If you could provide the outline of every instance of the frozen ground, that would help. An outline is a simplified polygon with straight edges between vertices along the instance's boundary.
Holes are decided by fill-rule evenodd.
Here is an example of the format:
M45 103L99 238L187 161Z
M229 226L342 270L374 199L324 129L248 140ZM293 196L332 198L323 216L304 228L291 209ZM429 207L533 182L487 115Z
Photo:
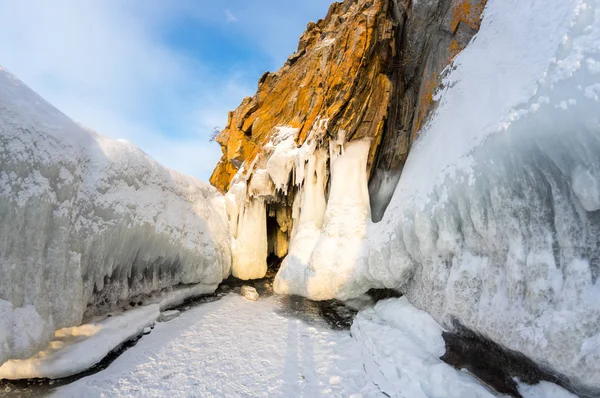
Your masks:
M310 397L327 396L350 397L459 397L461 398L497 396L468 374L455 370L438 359L444 350L440 326L427 314L416 309L403 298L381 301L376 307L360 312L350 330L333 330L321 305L302 298L262 294L258 302L250 302L234 292L218 300L198 305L182 313L180 317L166 323L158 323L151 334L145 336L133 347L126 351L104 370L52 391L54 397L150 397L157 396L184 397L240 396L249 397ZM550 383L534 387L522 387L521 392L525 398L549 397L567 398L572 396ZM49 389L27 391L31 396L40 396ZM14 392L0 390L0 396L16 396Z
M284 303L290 298L273 296L251 302L236 294L231 294L218 301L201 305L186 312L171 322L157 324L153 332L127 351L106 370L56 390L55 397L145 396L196 397L224 396L347 396L368 387L360 359L360 351L356 349L348 331L332 331L323 320L316 317L310 323L295 316Z

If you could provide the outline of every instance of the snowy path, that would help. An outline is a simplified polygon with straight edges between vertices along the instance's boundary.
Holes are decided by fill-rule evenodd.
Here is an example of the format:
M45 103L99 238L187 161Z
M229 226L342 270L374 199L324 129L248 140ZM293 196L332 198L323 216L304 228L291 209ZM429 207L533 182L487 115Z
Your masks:
M322 318L316 317L308 323L291 314L285 301L290 298L274 296L263 297L257 302L250 302L236 294L230 294L218 301L201 305L183 313L181 317L167 323L158 323L153 332L127 351L103 371L56 390L54 396L63 397L160 396L181 397L242 396L265 397L303 396L307 397L328 396L351 396L355 391L370 396L378 395L375 387L366 381L358 347L348 332L331 330ZM312 312L303 310L303 317Z
M351 330L333 330L332 326L348 325L354 314L347 307L333 303L318 303L299 297L271 295L268 283L255 282L262 294L258 302L249 302L238 294L239 286L229 293L231 286L227 286L214 296L218 301L190 303L180 317L166 323L158 323L152 332L122 354L104 370L52 390L52 384L6 392L9 396L40 396L51 392L56 397L332 397L372 398L380 397L409 398L491 398L503 396L493 392L467 373L453 368L439 359L445 352L441 328L430 315L413 307L405 298L385 300L363 310L355 317ZM524 398L575 398L571 394L550 383L541 383L533 387L519 384L519 391Z

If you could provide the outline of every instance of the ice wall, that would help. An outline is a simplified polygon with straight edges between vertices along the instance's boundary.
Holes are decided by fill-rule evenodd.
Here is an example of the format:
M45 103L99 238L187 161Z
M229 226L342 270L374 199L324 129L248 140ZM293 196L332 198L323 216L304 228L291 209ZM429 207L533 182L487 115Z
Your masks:
M82 128L42 99L8 72L0 68L0 364L9 358L26 358L45 346L56 329L80 324L83 317L105 312L135 297L182 284L200 283L215 286L229 274L231 258L228 227L223 197L206 184L163 167L133 145L124 141L113 141Z
M411 152L390 205L380 223L369 225L367 236L369 252L367 271L357 277L369 280L372 287L399 288L414 305L430 313L440 322L450 328L455 320L510 349L518 350L547 368L567 376L580 392L593 395L600 393L600 212L600 1L547 1L489 0L480 32L466 50L459 55L444 81L445 90L438 94L440 106ZM346 295L361 293L349 285Z

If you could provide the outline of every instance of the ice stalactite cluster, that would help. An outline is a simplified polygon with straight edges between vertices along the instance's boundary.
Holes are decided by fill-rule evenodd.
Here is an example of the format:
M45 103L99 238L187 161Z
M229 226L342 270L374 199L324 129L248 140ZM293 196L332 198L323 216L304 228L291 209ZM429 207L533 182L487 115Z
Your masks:
M247 169L243 168L237 173L226 196L228 214L231 225L233 258L232 274L241 279L255 279L264 277L267 271L267 256L273 254L284 259L274 283L275 290L280 293L299 294L318 299L328 299L338 295L338 286L351 283L356 259L364 259L367 222L370 217L367 168L370 140L346 142L343 131L333 140L323 140L327 125L327 120L318 120L306 141L299 147L295 142L297 129L278 126L269 143L264 146L261 158L257 158ZM267 228L268 215L276 221L274 228Z
M298 294L319 300L328 299L335 297L346 298L338 287L352 285L357 280L354 274L361 260L365 259L365 243L367 222L370 218L370 210L366 167L370 144L368 140L344 143L343 139L339 142L330 142L330 152L329 156L331 177L328 197L325 201L326 184L326 157L323 150L317 150L306 165L304 185L295 208L299 215L290 244L289 254L284 260L274 282L274 288L277 293Z
M173 286L201 283L214 289L230 271L229 231L223 198L216 190L206 184L163 167L133 145L124 141L114 141L82 128L45 101L5 70L0 70L0 364L10 358L26 358L44 347L57 329L79 325L84 317L101 314Z
M306 142L299 147L294 140L298 130L290 127L277 127L271 139L263 148L263 158L258 158L247 168L241 168L232 181L230 191L226 194L227 212L231 226L233 259L232 274L241 279L256 279L264 277L267 271L267 258L271 253L283 259L288 252L293 237L301 230L300 225L309 219L322 224L327 178L327 152L318 149L319 139L326 129L327 121L318 121ZM274 228L267 228L267 218L273 219ZM316 217L322 220L312 220Z

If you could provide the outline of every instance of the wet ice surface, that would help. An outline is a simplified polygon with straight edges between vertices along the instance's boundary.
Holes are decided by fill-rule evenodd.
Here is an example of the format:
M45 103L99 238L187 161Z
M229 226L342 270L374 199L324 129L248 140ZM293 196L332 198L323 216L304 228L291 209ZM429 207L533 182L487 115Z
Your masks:
M85 396L148 395L161 395L162 388L184 396L204 396L227 394L240 395L260 392L264 394L285 394L294 391L304 391L309 395L344 395L343 376L331 373L347 366L343 364L338 367L336 346L352 345L348 330L356 312L339 302L313 302L302 297L273 296L270 279L248 282L231 279L224 282L214 295L195 298L175 308L182 311L181 317L165 324L158 324L151 334L127 343L113 352L99 364L83 374L59 380L28 380L17 382L0 381L0 397L27 396L46 396L55 393L59 396L79 396L85 392ZM259 303L249 303L238 294L242 285L254 286L260 294ZM360 369L356 369L347 376L354 379L345 384L361 389L356 383ZM346 356L344 362L361 363ZM242 380L232 378L232 374L243 375ZM161 382L154 375L165 373ZM234 368L223 371L228 365ZM240 353L240 347L248 351ZM264 348L257 350L255 344ZM307 356L310 351L315 356Z

